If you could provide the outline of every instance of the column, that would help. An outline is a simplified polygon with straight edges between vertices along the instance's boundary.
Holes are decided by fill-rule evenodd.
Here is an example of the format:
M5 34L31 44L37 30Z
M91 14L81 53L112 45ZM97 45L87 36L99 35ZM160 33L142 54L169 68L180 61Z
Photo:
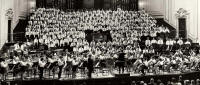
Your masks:
M187 20L189 20L188 17L189 13L187 12L188 11L182 8L180 8L176 13L175 15L176 17L177 33L177 34L176 38L177 37L187 38L188 37L187 35L187 31L188 25L187 27L188 23L187 25Z
M8 33L7 38L8 36L8 42L13 42L13 33L12 24L12 20L14 15L13 14L13 10L11 8L6 11L6 16L8 20Z
M200 1L198 0L197 1L197 19L198 17L197 24L198 24L197 29L197 35L198 37L196 42L199 43L200 43Z

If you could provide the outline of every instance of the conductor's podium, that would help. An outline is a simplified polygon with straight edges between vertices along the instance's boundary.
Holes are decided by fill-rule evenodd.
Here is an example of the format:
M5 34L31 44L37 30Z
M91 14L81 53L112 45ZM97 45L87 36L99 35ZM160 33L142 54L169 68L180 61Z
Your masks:
M122 74L115 74L115 77L119 78L123 78L130 77L130 73L124 73Z

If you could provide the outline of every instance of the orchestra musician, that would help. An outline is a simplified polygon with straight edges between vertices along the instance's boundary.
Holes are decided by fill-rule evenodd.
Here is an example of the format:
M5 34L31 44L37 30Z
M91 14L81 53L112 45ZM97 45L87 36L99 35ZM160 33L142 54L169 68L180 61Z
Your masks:
M19 64L20 60L18 56L13 56L12 62L13 66L11 70L13 70L13 77L15 77L20 71L20 62Z
M34 78L36 77L39 64L40 59L39 56L41 55L37 54L39 55L33 55L32 60L33 61L31 61L33 65L32 66Z
M184 45L182 38L179 38L177 42L179 50L180 48L181 50L183 43Z
M139 65L140 71L142 74L143 75L147 74L146 73L145 70L147 70L149 65L149 63L147 59L143 58L142 61L143 62Z
M169 38L168 40L167 38L166 45L167 46L166 51L170 52L172 49L174 42L173 40Z
M85 68L87 67L87 63L88 59L86 55L85 54L83 55L79 55L80 60L79 58L80 61L79 68L81 70L81 74L85 74Z
M150 42L149 37L147 37L147 40L145 42L146 47L149 48L151 44L151 40Z
M157 50L156 48L157 46L157 41L154 37L151 41L151 43L153 47L153 48Z
M141 58L137 58L135 62L133 64L133 71L135 72L139 72L139 69L137 68L142 62Z
M33 43L36 49L37 47L38 49L39 43L39 41L36 37L33 42Z
M87 64L88 60L88 57L85 55L84 54L83 61L83 67L87 67L87 66L88 62Z
M124 54L125 58L125 63L126 61L125 65L126 63L126 67L127 73L130 69L130 62L132 62L128 59L131 57L130 53L126 52L126 50L124 50L125 56Z
M19 43L15 43L17 44L14 44L14 55L18 56L21 52L21 49Z
M14 50L16 51L20 50L20 48L19 43L15 43L17 44L14 44Z
M70 75L71 70L72 66L72 60L73 60L70 55L71 54L66 53L66 57L65 55L64 58L66 62L64 69L66 73L67 76L65 77L69 77Z
M44 68L46 64L46 62L44 58L40 58L38 62L39 66L38 68L40 73L39 76L40 79L44 78L43 77Z
M122 70L122 73L124 73L125 61L125 54L124 53L120 53L117 59L116 63L118 63L119 75L121 72Z
M56 57L56 52L53 57L51 54L47 59L48 64L47 62L46 67L48 69L49 73L49 78L51 75L51 70L53 73L53 78L55 75L55 67L57 62L55 61L57 60Z
M62 71L62 69L66 67L66 61L63 56L60 56L60 59L59 57L57 61L58 61L59 72L58 75L58 79L62 78L61 77Z
M94 62L92 58L91 57L93 56L89 55L87 62L88 75L88 78L91 78L92 77L92 73L94 69L93 64L94 66Z
M188 38L184 44L185 45L185 49L189 49L190 45L191 47L191 42L189 40Z
M76 78L76 74L79 63L78 58L76 58L75 55L72 61L72 78Z
M99 64L101 68L105 68L106 67L106 63L104 62L106 62L105 57L103 53L102 53L100 54L99 54L96 56L99 60Z
M32 59L33 61L32 56L30 56L26 59L27 65L27 73L29 78L30 74L30 71L32 75L33 68L32 70L33 64L33 63Z
M27 62L25 58L21 58L23 59L20 61L19 60L20 66L21 78L23 81L24 77L25 76L23 76L25 72L27 69Z
M157 40L157 44L160 46L158 46L159 52L163 50L163 45L164 43L162 38L159 38L158 42Z
M0 61L0 72L2 75L2 80L6 80L6 75L8 71L8 62L4 59L1 58Z

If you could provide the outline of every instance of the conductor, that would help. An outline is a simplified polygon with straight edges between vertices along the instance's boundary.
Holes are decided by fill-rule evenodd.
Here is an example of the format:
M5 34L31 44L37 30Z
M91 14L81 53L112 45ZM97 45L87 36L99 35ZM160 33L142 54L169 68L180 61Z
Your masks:
M88 71L88 78L91 78L92 74L94 68L93 67L94 62L92 58L91 59L91 54L90 56L89 54L87 67Z
M120 53L118 58L117 61L117 65L119 69L119 75L121 73L121 69L123 74L124 72L125 60L125 55L124 57L125 53Z

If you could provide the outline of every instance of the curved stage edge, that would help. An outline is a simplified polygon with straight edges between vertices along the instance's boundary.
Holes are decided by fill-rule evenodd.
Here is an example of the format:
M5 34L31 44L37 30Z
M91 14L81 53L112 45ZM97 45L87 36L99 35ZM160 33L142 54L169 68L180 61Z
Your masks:
M130 85L132 81L138 81L142 80L146 82L150 82L148 81L153 77L156 82L158 78L159 79L164 83L167 83L165 82L172 80L170 79L175 78L177 82L179 78L179 76L182 76L183 81L184 80L188 80L186 79L191 80L200 79L200 71L196 72L185 73L177 74L173 74L157 75L148 75L140 76L142 75L134 76L125 76L117 77L103 78L99 78L83 79L76 79L60 80L22 80L24 81L20 80L17 80L6 82L10 84L8 85Z

